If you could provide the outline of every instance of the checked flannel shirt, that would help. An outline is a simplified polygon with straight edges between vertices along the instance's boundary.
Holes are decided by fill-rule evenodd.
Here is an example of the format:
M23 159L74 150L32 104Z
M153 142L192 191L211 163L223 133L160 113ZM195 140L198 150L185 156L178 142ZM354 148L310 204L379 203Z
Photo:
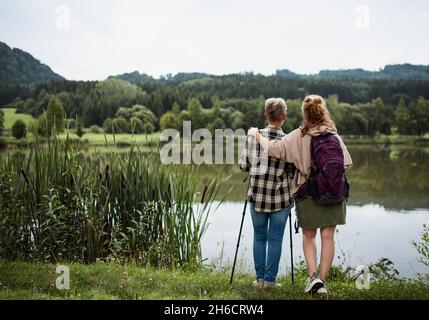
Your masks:
M260 154L260 146L254 138L250 138L245 147L240 157L239 163L241 171L245 172L249 172L250 178L250 183L247 195L248 201L255 203L255 211L260 212L269 213L279 211L287 207L293 202L289 200L291 192L289 192L289 185L294 174L295 169L294 165L269 156L267 161L258 161ZM259 131L263 136L270 140L276 139L280 140L285 134L281 128L269 125L269 126ZM264 174L255 174L258 170L254 169L258 169ZM287 177L289 172L289 184Z

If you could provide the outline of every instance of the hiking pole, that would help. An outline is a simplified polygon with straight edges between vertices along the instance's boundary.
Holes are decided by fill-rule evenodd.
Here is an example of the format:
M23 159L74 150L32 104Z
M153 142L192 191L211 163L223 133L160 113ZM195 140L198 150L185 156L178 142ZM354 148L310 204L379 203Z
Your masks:
M237 244L236 249L233 265L231 275L229 284L231 285L233 281L233 277L234 275L237 257L240 243L242 232L244 222L247 206L248 201L247 198L247 191L246 193L246 198L243 210L242 218L240 228Z
M245 182L249 178L246 190L246 199L244 205L242 216L238 239L237 243L236 248L232 270L229 284L231 285L232 284L235 270L239 247L241 239L242 231L246 212L248 200L248 192L250 185L250 179L249 175L242 181ZM246 140L246 144L245 145L247 151L248 142L247 138ZM247 157L246 159L246 164L247 162Z

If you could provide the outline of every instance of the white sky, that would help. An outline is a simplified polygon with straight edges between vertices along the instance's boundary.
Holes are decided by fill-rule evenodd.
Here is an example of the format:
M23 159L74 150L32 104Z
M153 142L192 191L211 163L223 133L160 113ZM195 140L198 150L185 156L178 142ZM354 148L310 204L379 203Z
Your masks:
M286 68L299 73L317 73L320 69L363 68L375 71L387 64L400 63L429 64L429 1L425 0L358 0L320 0L316 1L300 0L291 1L285 0L127 0L0 0L0 41L27 51L66 78L84 80L103 79L108 76L136 70L156 76L169 73L198 71L219 74L248 71L272 75L277 68ZM69 15L69 26L67 29L67 11Z

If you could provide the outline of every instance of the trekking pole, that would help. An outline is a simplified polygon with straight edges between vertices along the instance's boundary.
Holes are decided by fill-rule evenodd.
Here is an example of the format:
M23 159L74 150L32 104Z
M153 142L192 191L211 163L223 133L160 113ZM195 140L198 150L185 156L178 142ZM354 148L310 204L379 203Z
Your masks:
M237 243L236 248L232 270L229 284L231 285L232 284L235 270L239 247L241 239L242 231L246 212L248 200L247 196L250 185L250 174L242 181L245 182L249 178L246 190L246 199L244 205L242 216L238 239ZM248 140L246 137L246 144L245 142L246 149L247 151L248 144ZM247 163L247 159L246 157L246 161Z
M240 228L237 244L236 249L233 265L231 275L229 284L231 285L233 281L233 277L234 275L237 258L239 248L242 232L244 221L245 216L247 207L247 201L248 203L247 196L247 191L246 193L246 198L243 210L242 218Z

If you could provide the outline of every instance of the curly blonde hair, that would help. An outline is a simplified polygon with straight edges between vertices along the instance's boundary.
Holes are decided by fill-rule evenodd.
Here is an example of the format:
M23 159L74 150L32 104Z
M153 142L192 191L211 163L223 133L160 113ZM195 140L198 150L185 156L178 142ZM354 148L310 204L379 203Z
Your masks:
M318 95L308 95L303 101L302 107L303 119L304 119L301 128L302 136L307 134L311 128L318 127L324 125L331 129L336 130L335 123L331 118L324 99Z

